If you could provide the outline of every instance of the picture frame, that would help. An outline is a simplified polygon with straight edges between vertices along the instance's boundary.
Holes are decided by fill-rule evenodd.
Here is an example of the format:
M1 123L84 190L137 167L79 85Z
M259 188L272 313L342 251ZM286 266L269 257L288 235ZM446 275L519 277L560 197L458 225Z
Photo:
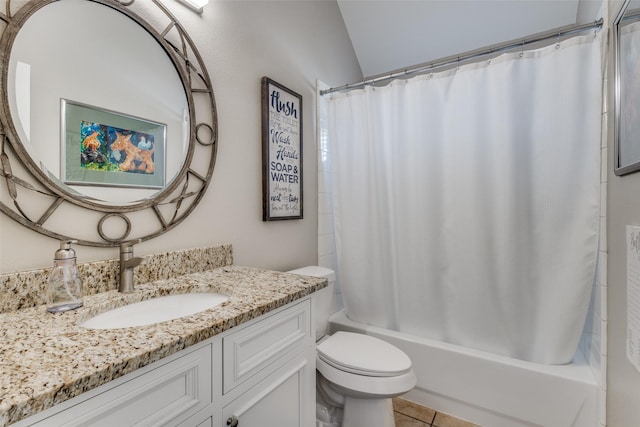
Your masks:
M270 221L303 218L303 181L302 96L267 77L263 77L261 94L262 106L262 147L263 221Z
M165 186L166 125L161 123L61 98L61 141L62 145L61 172L62 181L66 184L72 185L159 189Z
M640 58L637 53L640 48L640 3L636 0L626 0L613 23L614 85L614 174L620 176L640 171L640 142L637 137L640 127L640 110L638 106L640 102L640 79L637 74L640 69Z

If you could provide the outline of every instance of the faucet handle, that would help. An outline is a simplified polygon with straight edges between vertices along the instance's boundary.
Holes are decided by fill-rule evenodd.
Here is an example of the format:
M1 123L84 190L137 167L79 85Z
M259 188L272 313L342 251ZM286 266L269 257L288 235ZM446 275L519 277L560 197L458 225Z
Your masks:
M142 242L142 239L137 239L126 242L124 242L120 244L120 252L123 253L133 253L133 247L134 245Z
M134 291L134 276L133 272L134 268L141 264L146 263L147 257L133 257L133 247L136 243L140 243L143 239L138 239L127 242L120 243L120 279L118 289L119 292L129 293Z

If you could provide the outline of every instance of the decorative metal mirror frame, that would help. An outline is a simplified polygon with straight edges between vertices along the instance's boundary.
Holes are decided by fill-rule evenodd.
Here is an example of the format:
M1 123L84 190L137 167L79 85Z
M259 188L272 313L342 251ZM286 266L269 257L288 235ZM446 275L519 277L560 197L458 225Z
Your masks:
M0 180L4 181L12 206L0 201L0 211L30 229L56 239L74 239L84 246L111 247L130 240L148 240L171 230L189 215L202 198L211 180L217 152L217 121L215 101L211 82L201 56L186 31L166 7L158 0L145 0L145 8L152 4L168 19L168 23L155 20L153 25L146 21L132 10L135 0L90 0L120 11L148 31L157 41L173 62L184 87L189 109L189 148L182 168L169 184L152 197L127 205L110 205L71 193L58 185L46 175L29 155L19 138L11 118L8 99L8 62L14 41L19 31L30 16L43 7L59 0L32 0L12 14L11 0L7 0L4 13L0 12L0 25L4 26L0 40L0 170ZM79 215L88 211L101 213L95 222L100 239L80 239L72 233L55 231L48 228L47 223L53 213L69 204L79 207ZM46 200L47 209L38 219L26 214L22 200L35 197ZM126 230L121 236L108 236L104 229L104 222L114 217L120 218L124 223ZM151 212L157 221L149 232L148 215L143 228L132 214L146 210ZM28 172L21 177L13 173L16 162ZM135 234L136 229L144 229L143 234Z

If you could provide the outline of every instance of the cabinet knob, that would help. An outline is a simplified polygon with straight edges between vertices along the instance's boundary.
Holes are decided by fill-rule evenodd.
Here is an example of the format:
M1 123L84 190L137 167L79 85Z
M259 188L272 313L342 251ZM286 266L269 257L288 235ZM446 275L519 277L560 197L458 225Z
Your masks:
M228 418L226 422L227 426L233 427L237 427L238 425L238 420L235 416L231 416L233 417Z

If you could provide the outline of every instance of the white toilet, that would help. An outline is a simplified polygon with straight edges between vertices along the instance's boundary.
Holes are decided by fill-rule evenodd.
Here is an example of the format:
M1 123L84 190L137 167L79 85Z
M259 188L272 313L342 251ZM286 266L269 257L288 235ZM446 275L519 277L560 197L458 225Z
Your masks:
M289 271L289 273L328 278L329 285L315 294L317 354L316 362L317 374L316 396L317 408L317 427L395 427L391 398L406 393L416 385L416 378L409 357L396 347L380 339L370 336L356 333L340 331L327 336L329 317L332 313L332 303L335 281L335 274L331 269L315 266Z

